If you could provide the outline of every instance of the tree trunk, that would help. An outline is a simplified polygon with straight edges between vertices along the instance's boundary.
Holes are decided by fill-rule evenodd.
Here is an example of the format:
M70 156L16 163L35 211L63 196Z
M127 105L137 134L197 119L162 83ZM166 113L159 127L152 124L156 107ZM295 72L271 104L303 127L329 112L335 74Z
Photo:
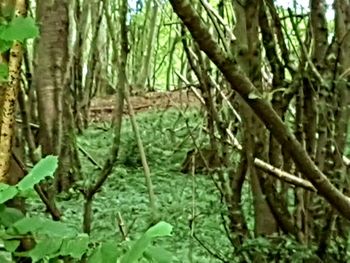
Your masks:
M36 41L35 50L34 79L33 83L36 89L38 98L38 110L40 127L39 138L43 156L50 155L57 155L60 159L59 166L56 176L56 184L51 186L49 191L51 200L56 190L67 190L71 185L76 174L75 173L79 167L79 163L76 149L74 127L71 123L72 119L71 108L72 103L70 91L70 82L71 58L68 51L68 38L69 34L68 25L68 3L65 1L53 0L54 1L39 0L37 4L37 17L40 27L41 37Z
M142 67L141 72L137 81L136 86L137 90L140 91L144 90L147 79L149 76L150 68L151 64L151 60L153 48L155 36L157 26L158 4L156 1L153 1L153 7L151 15L151 18L149 26L149 32L146 51L142 54L144 54L142 62ZM148 0L151 1L153 0Z

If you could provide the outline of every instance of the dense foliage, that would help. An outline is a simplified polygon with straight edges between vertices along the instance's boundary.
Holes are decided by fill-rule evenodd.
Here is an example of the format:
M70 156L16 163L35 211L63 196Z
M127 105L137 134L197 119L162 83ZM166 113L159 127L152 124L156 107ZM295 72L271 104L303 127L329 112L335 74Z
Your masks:
M172 236L155 242L158 248L153 247L144 254L147 258L148 252L161 256L154 262L222 262L217 257L233 262L269 262L274 259L288 263L292 256L296 263L312 256L314 250L299 245L293 238L286 236L273 239L254 238L254 223L251 194L247 184L245 188L243 202L246 219L249 223L251 239L247 240L242 246L232 251L231 245L224 228L223 219L226 215L225 205L220 202L220 195L209 175L198 174L194 177L180 173L181 164L192 144L187 128L195 129L194 134L198 142L207 143L197 128L202 119L196 110L183 115L176 111L170 110L166 112L152 112L139 114L137 118L145 145L151 169L160 210L160 219L170 223L173 227ZM144 177L138 153L135 149L135 141L130 123L126 120L123 130L123 137L120 161L103 189L96 197L94 204L94 224L90 237L79 233L81 225L83 199L78 190L60 196L59 204L64 213L62 220L65 229L75 229L69 234L73 244L70 256L80 257L86 251L88 243L96 249L88 250L94 253L91 262L107 262L105 261L95 261L97 257L105 258L122 254L128 246L118 228L118 214L121 215L127 228L127 235L132 240L138 240L150 225L150 215ZM104 159L113 134L109 123L94 124L79 138L79 142L100 164ZM93 178L99 170L82 154L83 169L88 178ZM66 254L58 244L48 255L42 252L41 256L52 257ZM42 203L36 198L37 202L30 201L31 213L36 214L42 210ZM79 182L80 186L88 183L89 179ZM74 235L81 239L81 243L74 241ZM49 238L55 237L54 230ZM42 251L48 251L45 246Z

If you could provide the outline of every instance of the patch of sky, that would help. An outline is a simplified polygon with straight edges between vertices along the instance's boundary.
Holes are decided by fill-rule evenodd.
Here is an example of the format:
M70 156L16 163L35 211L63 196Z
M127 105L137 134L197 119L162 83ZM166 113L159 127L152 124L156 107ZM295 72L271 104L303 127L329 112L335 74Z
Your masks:
M286 8L292 8L294 11L294 8L298 11L304 10L307 11L309 10L309 1L305 1L287 0L275 0L275 4L278 6L280 6ZM326 9L326 14L327 20L333 20L334 18L334 11L332 7L333 1L334 0L326 0L327 10Z

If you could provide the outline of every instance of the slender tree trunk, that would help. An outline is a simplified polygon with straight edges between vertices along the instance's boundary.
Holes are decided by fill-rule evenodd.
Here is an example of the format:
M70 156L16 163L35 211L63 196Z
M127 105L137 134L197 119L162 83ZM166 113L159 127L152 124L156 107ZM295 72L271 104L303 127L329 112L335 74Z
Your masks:
M21 42L15 41L9 51L0 55L0 62L8 65L9 76L8 77L8 81L0 83L0 182L5 182L9 180L8 176L10 171L13 145L15 132L14 126L15 126L16 101L19 90L22 59L23 52ZM6 1L0 7L0 11L7 8L7 10L13 8L16 10L17 16L26 16L26 5L25 1Z
M157 26L157 22L158 10L159 8L157 2L153 0L149 0L149 1L153 1L153 5L149 27L149 32L146 51L144 53L143 61L140 75L139 76L136 86L137 90L141 91L143 90L150 72L151 58L152 56L153 48Z
M92 221L92 203L94 195L97 193L107 179L118 159L120 144L123 112L124 100L124 96L127 83L126 68L128 48L128 40L126 20L127 18L127 0L120 0L119 9L120 17L119 15L120 27L120 42L116 41L115 29L112 23L111 15L109 14L108 5L108 0L103 1L103 8L106 16L109 35L113 41L113 51L116 55L120 49L118 60L118 65L113 65L118 67L118 76L116 108L114 119L114 129L113 144L111 148L110 153L99 175L95 184L90 186L85 193L83 231L90 234Z
M271 234L277 232L277 224L267 201L264 196L261 183L263 175L260 171L255 168L253 161L255 157L262 159L266 159L266 149L267 141L265 129L253 114L250 109L245 106L243 101L242 108L242 113L244 125L244 135L247 147L247 161L249 169L251 181L251 186L254 198L255 230L257 234ZM237 40L235 50L238 56L237 59L241 67L259 90L262 90L261 61L261 48L259 45L259 10L261 1L255 1L255 5L249 0L245 5L244 9L238 2L234 1L235 10L238 18L236 26L236 34L241 36Z
M39 138L43 156L51 154L56 155L60 157L59 167L57 172L55 188L53 184L48 191L51 201L56 190L67 190L70 186L79 168L79 163L76 150L74 126L71 122L72 115L70 111L72 103L70 91L71 64L72 58L69 53L68 44L68 38L69 34L68 27L69 20L68 15L68 2L55 0L53 1L39 0L37 4L37 18L40 25L40 29L41 37L36 41L35 50L35 60L33 84L36 89L38 97L38 108L40 128Z

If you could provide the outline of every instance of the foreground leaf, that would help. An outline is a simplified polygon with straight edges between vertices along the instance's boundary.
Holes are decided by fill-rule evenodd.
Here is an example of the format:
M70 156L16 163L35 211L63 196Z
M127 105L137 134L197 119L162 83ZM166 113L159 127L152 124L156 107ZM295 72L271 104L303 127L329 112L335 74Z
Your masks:
M8 185L1 183L0 186L0 204L2 204L11 199L17 195L18 191L16 188L16 187Z
M38 241L33 249L27 252L19 253L16 254L18 255L31 257L32 261L33 262L37 262L42 259L49 257L56 254L59 250L61 246L62 242L62 239L58 238L54 238L48 237L49 238L42 239Z
M70 256L73 258L77 259L81 259L81 258L86 251L87 251L89 243L89 236L86 234L81 234L76 237L76 238L71 239L73 238L64 239L62 245L61 249L59 253L62 256Z
M39 182L47 177L52 177L58 165L58 158L55 156L48 156L43 159L40 160L34 167L17 185L20 191L24 191L33 188L35 184L39 183Z
M4 240L4 246L6 250L6 251L13 252L18 248L21 242L22 241L14 239L12 240Z
M3 206L0 210L0 224L6 227L9 227L19 220L23 218L24 218L24 214L19 210L14 208Z
M6 251L0 251L0 262L3 263L13 263L12 256L12 254L10 252Z
M70 238L74 237L78 234L76 230L69 227L65 224L61 222L52 221L52 220L44 218L37 216L32 217L27 217L22 219L18 221L12 226L16 233L23 235L29 233L34 233L37 235L47 235L53 238Z
M150 246L145 253L145 258L149 258L151 260L149 260L150 262L163 263L170 263L173 261L173 257L172 254L168 251L161 247L156 247Z
M0 38L6 41L10 41L17 40L22 42L26 39L33 38L37 37L39 34L39 30L34 21L33 18L27 17L16 17L1 31L0 36Z
M117 246L115 241L108 241L103 243L98 247L94 250L93 254L89 257L88 263L106 263L104 262L112 263L116 263L118 258Z
M172 231L172 227L170 224L161 221L157 224L146 231L140 239L136 241L132 247L123 258L120 263L132 263L136 262L140 259L147 248L154 239L158 237L169 236L170 236Z

